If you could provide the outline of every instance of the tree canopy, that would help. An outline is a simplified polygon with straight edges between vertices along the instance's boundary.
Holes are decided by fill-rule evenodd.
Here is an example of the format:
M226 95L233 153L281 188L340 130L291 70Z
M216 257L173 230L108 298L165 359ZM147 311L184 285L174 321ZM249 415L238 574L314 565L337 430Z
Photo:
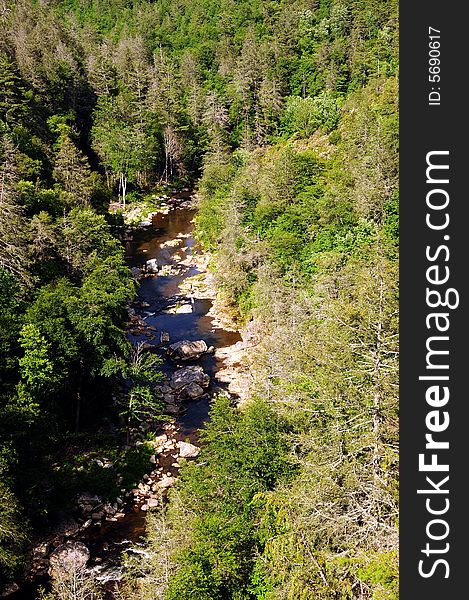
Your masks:
M148 520L149 557L144 557L121 591L123 598L268 600L397 599L398 411L397 407L398 103L398 4L396 0L237 0L17 0L4 0L0 20L0 574L6 581L21 572L28 537L55 503L43 481L67 488L52 460L66 441L91 426L85 415L92 413L124 419L129 444L131 427L149 415L161 417L161 405L151 392L159 364L129 346L125 334L126 307L136 292L108 204L139 201L161 184L197 187L199 202L194 231L205 252L210 252L219 301L252 339L249 400L237 409L222 397L214 401L198 464L185 465L167 507ZM38 459L33 473L27 459L33 452Z

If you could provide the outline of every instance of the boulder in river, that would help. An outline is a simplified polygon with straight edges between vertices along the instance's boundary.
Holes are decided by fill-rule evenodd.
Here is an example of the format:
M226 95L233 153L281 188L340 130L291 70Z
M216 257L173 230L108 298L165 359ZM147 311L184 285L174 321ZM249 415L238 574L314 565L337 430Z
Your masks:
M176 360L191 360L200 358L204 353L208 351L208 346L204 340L199 340L193 341L184 340L177 342L170 345L167 352L170 357Z
M204 389L198 384L193 382L181 389L181 394L184 398L191 399L195 399L200 398L204 393Z
M83 569L86 565L90 557L90 552L86 545L81 542L71 541L57 547L52 553L50 557L50 574L59 573L69 573Z
M174 313L177 314L187 314L192 313L192 305L190 304L183 304L175 309Z
M158 348L157 347L156 345L151 343L145 342L144 341L141 345L142 350L149 352L156 352Z
M193 458L199 455L200 449L196 446L187 442L180 441L176 444L179 449L179 456L182 458Z
M150 273L157 273L158 271L158 264L156 259L152 257L152 259L147 260L145 264L146 271Z
M203 388L208 386L210 382L210 377L202 371L204 370L199 366L192 365L175 371L170 381L170 386L175 390L179 391L190 384L194 383Z

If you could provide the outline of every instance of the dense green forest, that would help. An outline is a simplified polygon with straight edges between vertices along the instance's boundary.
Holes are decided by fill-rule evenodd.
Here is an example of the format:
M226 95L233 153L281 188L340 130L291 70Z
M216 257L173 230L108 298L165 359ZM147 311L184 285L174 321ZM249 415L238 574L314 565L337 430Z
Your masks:
M397 599L398 455L397 361L398 357L398 0L2 0L0 14L0 579L11 582L25 567L28 541L85 482L112 496L113 486L98 475L58 465L69 443L85 445L98 419L123 411L113 399L132 369L132 351L125 335L126 306L136 291L117 233L123 218L108 212L108 202L138 203L166 184L197 186L199 200L195 231L204 250L211 253L219 297L240 327L248 327L257 342L249 358L253 382L249 401L235 408L224 396L214 400L198 462L185 466L165 508L148 515L148 556L129 561L127 577L119 593L122 599L268 600ZM128 449L122 469L132 487L141 462L142 447Z

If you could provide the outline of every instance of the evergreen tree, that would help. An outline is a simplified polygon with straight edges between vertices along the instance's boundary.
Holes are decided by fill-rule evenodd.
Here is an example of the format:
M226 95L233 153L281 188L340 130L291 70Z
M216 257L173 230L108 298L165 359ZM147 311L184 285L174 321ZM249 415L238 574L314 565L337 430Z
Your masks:
M16 124L26 121L30 115L29 101L27 97L27 93L23 84L12 63L5 54L0 52L0 124L9 128Z
M90 178L91 172L87 160L77 147L69 135L62 135L58 143L58 149L54 163L53 176L62 186L68 196L66 204L73 206L79 204L88 205L90 202L92 191L90 183Z

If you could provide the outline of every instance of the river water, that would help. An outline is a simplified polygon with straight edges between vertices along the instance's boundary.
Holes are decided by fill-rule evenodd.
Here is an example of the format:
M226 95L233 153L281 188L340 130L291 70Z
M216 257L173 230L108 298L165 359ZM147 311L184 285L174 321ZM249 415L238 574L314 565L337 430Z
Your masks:
M137 295L132 307L136 315L145 322L146 328L129 328L128 337L132 344L143 343L154 346L154 351L162 357L162 369L168 379L177 367L166 355L165 349L169 344L182 340L203 340L210 346L217 348L231 346L242 339L238 333L214 326L213 318L207 314L212 306L211 299L200 299L184 293L180 287L184 280L199 273L197 258L200 252L192 233L195 210L187 208L179 208L175 207L166 214L159 213L153 217L151 226L134 230L126 243L126 260L129 267L142 269L148 260L156 259L160 272L139 279ZM106 587L110 591L114 587L113 581L119 578L120 559L123 551L137 551L143 547L146 512L140 511L141 503L130 503L127 507L125 517L115 522L104 521L100 527L92 527L80 536L74 536L70 539L83 541L91 551L90 567L98 573L105 574ZM220 387L212 381L217 371L223 367L223 362L211 354L206 354L191 364L199 364L212 379L207 393L199 400L186 401L183 405L183 412L175 418L172 438L198 443L198 431L208 417L211 397ZM33 600L38 598L37 586L41 583L48 587L47 578L41 577L25 585L17 592L8 597L17 600ZM174 307L186 306L187 312L174 312ZM105 596L111 600L115 595L109 591Z
M148 325L154 327L156 340L150 341L143 335L128 336L133 343L144 342L160 346L161 332L169 333L169 341L164 342L164 346L184 339L191 341L203 339L208 345L216 348L230 346L242 339L238 333L214 327L212 318L208 314L213 302L208 299L189 299L178 287L188 278L199 273L195 258L200 251L192 234L195 210L180 208L172 210L167 214L159 214L154 217L151 227L136 232L131 241L127 242L126 253L129 266L140 268L147 260L156 259L159 267L168 268L176 266L179 272L140 279L136 308ZM209 400L205 398L198 401L193 401L185 405L186 412L177 419L180 433L192 439L199 428L207 418L209 409ZM211 378L223 365L212 354L205 354L197 362ZM185 313L167 314L168 307L186 303L191 303L191 312ZM174 370L174 363L165 359L165 355L162 351L163 369L167 374ZM175 240L182 240L180 245L165 245ZM143 302L144 308L138 308ZM212 385L211 392L215 391ZM179 258L183 258L182 264Z

